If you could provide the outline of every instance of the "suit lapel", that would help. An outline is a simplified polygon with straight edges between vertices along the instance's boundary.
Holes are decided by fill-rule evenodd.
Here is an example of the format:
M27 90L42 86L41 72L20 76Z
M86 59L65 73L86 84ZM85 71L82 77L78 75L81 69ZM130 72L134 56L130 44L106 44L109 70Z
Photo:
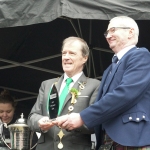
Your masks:
M110 78L109 78L107 82L106 80L107 83L106 88L104 92L106 92L115 74L120 64L121 64L125 57L127 57L130 52L137 49L138 48L134 47L131 49L121 58L116 66L111 73Z
M99 91L98 100L100 96L101 98L102 94L103 96L106 91L107 87L105 86L107 81L109 84L108 80L109 78L108 77L110 73L111 68L111 64L105 71L102 77L102 80L100 85L101 87ZM105 90L104 91L104 89L105 89Z
M84 74L85 73L83 73L80 78L76 81L72 88L79 89L79 83L77 82L82 82L80 83L86 82L87 78ZM69 92L67 96L63 105L62 109L64 109L65 106L68 101L72 102L71 101L72 96L70 92Z
M113 70L112 71L110 75L110 69L108 70L105 80L104 84L106 84L102 86L105 87L103 89L103 95L105 95L105 93L106 93L111 82L117 70L117 69L121 63L123 61L119 61L119 62ZM110 67L111 69L111 66Z
M134 47L128 51L119 61L119 62L115 68L114 68L112 73L109 79L107 79L107 77L109 74L111 67L111 65L106 69L103 75L102 80L100 86L100 87L96 101L97 100L98 101L100 97L106 93L111 82L120 64L121 64L125 57L127 57L131 51L132 53L133 50L137 50L137 47ZM103 86L104 88L106 81L107 83L107 84L105 88L105 90L103 90Z
M110 71L111 67L111 64L104 72L102 78L100 85L100 86L97 97L95 102L99 100L103 94L103 88L107 79L107 77Z
M58 92L59 94L60 89L64 76L63 74L58 80L56 86Z

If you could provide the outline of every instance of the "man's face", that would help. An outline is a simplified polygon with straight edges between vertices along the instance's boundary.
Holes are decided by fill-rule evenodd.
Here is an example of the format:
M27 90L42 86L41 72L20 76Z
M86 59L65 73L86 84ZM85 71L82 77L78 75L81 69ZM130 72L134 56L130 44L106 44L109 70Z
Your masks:
M86 61L87 61L87 57L83 57L82 55L80 42L78 41L76 41L70 44L66 43L63 48L62 53L62 66L65 73L70 77L71 77L77 74L78 73L79 73L83 70L83 66Z
M14 111L14 106L13 108L12 104L8 103L0 103L0 117L2 120L2 122L7 123L8 123L13 119Z
M124 27L120 24L122 23L117 22L117 20L114 20L113 22L112 20L108 26L107 31L109 31L107 37L106 38L106 39L108 43L110 48L116 53L118 52L127 46L129 38L128 39L129 35L130 29L115 28L115 31L111 34L109 34L110 33L112 32L110 30L114 27Z

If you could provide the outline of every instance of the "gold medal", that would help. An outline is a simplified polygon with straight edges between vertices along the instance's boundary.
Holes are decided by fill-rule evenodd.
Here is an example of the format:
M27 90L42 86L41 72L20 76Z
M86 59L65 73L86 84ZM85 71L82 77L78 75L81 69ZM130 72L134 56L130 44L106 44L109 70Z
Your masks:
M62 149L63 148L63 144L60 142L58 145L58 149Z
M58 135L60 139L60 143L58 145L58 149L62 149L63 148L63 144L62 144L61 140L65 134L63 133L62 128L59 133L56 135Z

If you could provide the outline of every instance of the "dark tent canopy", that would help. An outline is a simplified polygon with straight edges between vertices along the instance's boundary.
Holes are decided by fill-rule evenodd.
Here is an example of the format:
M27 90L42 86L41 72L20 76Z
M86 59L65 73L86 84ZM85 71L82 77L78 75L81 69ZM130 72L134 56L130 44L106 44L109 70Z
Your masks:
M0 3L0 27L22 26L40 23L49 22L59 17L63 16L75 19L90 19L109 20L113 17L120 15L126 15L138 20L145 20L150 19L150 1L148 0L122 0L88 0L1 0Z
M1 0L0 3L0 73L0 90L5 89L10 90L11 94L16 97L16 98L19 103L18 111L20 114L23 110L27 115L35 102L41 82L48 79L56 77L60 77L63 72L61 65L61 45L64 38L71 36L78 36L86 40L90 48L90 56L87 64L84 70L87 76L99 79L101 79L103 71L110 64L113 53L109 48L107 43L103 35L111 18L120 15L126 15L136 19L140 29L140 36L138 46L140 47L144 46L150 49L149 40L150 36L149 32L150 20L150 1L146 0L140 1L130 0L119 1L121 0L107 0L103 1L99 0Z

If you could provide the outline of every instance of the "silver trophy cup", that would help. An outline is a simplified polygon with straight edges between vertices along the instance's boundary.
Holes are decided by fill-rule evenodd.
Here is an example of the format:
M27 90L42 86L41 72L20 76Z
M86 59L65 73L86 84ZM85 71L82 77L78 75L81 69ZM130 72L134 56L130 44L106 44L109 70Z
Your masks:
M18 119L15 123L8 126L10 132L11 148L13 150L28 150L32 149L31 146L32 142L33 132L32 133L29 127L28 127L26 119L23 118L23 114L21 114L21 118Z

